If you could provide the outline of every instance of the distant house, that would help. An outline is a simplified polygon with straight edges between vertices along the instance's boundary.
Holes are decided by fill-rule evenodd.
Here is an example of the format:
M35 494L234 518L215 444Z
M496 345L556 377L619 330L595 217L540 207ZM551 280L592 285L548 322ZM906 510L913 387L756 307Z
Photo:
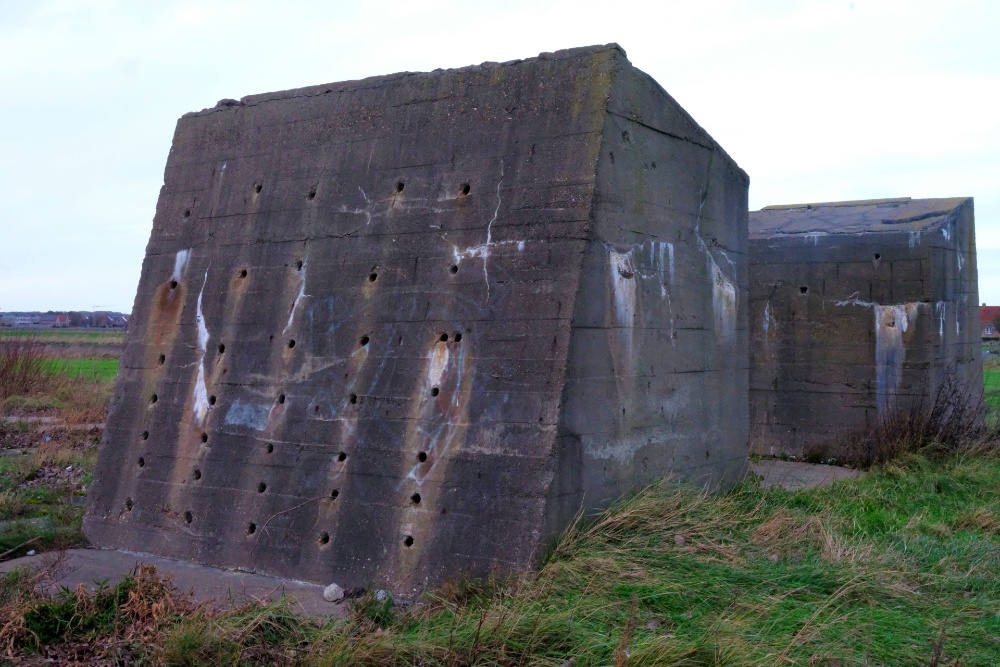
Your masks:
M1000 320L1000 306L988 306L984 303L980 309L980 321L982 329L982 336L983 340L1000 340L1000 332L997 328L997 321Z
M40 315L39 322L40 326L56 328L67 327L69 326L69 316L65 313L49 313Z
M17 327L38 326L40 322L40 317L37 315L11 314L7 314L0 317L0 326Z

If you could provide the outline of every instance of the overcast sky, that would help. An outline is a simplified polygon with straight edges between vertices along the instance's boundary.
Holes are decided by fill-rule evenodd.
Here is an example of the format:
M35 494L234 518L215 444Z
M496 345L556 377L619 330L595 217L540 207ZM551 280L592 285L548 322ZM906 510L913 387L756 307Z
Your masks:
M528 57L566 47L618 41L634 65L652 75L702 125L751 176L750 208L783 203L890 197L975 196L981 302L1000 302L1000 2L832 0L793 1L587 2L428 0L355 2L108 0L0 0L0 293L0 310L131 309L176 118L186 112L213 106L219 99L408 70L419 71Z

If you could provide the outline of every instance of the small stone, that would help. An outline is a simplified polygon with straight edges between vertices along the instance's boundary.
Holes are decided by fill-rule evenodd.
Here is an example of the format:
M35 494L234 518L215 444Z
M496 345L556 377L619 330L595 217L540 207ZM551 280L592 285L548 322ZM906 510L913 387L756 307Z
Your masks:
M575 663L575 658L569 658L562 663L561 667L574 667Z
M36 551L34 550L30 550L25 554L28 556L34 556L36 553Z
M375 592L375 599L380 602L385 601L389 596L388 592L380 589Z
M776 554L770 554L768 558L773 564L777 564L780 560L780 557Z
M686 538L680 534L676 534L674 537L674 541L677 546L682 547L686 544Z
M660 624L657 620L651 620L645 624L645 629L649 631L654 631L659 628Z
M329 602L335 602L344 598L344 588L335 583L332 583L324 589L323 596L324 599Z

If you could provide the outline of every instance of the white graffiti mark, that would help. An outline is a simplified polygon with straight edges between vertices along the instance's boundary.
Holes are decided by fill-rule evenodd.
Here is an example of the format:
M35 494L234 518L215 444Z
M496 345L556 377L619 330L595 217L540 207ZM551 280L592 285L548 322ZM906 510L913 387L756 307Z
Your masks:
M176 252L174 268L172 276L172 280L176 281L180 281L182 278L190 257L191 249L187 249Z
M309 296L305 293L306 285L306 280L308 260L308 255L303 260L300 272L300 284L298 293L293 303L286 326L282 332L283 336L291 328L296 313L301 301Z
M491 248L501 245L516 244L520 252L524 247L524 241L507 241L493 244L492 237L492 224L497 221L502 201L501 196L501 187L504 177L505 164L501 159L500 166L500 177L496 189L497 203L492 217L487 225L487 234L485 243L460 250L457 246L453 246L453 255L455 264L459 265L463 258L471 258L478 257L482 259L484 276L487 292L486 300L488 304L490 296L490 285L488 271L488 264Z
M228 425L239 425L249 427L261 432L266 428L272 406L268 404L244 403L237 399L229 408L226 415L225 422Z
M205 357L210 336L204 317L202 304L204 290L207 283L208 270L206 269L202 287L198 295L196 319L198 330L198 373L193 392L193 411L196 422L199 426L203 425L209 406L205 375Z
M910 250L914 249L920 244L921 236L921 231L910 231L909 234L908 245Z
M944 327L947 309L947 302L943 301L940 301L935 304L935 311L939 324L939 338L944 339Z
M896 305L878 305L874 306L876 342L876 391L877 407L880 414L884 414L894 407L893 403L901 381L905 354L904 335L911 321L916 316L919 303L908 303Z

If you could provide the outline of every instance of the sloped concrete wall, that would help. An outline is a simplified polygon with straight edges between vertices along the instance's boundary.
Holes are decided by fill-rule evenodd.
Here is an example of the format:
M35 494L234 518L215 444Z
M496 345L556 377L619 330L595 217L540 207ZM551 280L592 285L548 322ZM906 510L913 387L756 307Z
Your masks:
M948 373L973 390L982 390L982 372L976 323L977 277L972 199L959 198L928 200L906 199L774 207L750 213L751 433L752 448L758 453L836 458L851 435L876 426L882 417L920 402L928 406Z
M675 427L694 432L706 383L671 375L668 366L713 358L711 370L745 378L747 361L740 333L746 307L745 246L746 176L680 108L612 46L547 54L535 59L424 74L402 74L228 101L180 120L168 164L84 526L93 543L326 583L385 585L405 595L460 572L479 574L529 566L581 508L596 508L656 476L675 471L715 483L736 478L746 461L746 410L712 416L731 420L694 444L720 452L716 460L678 455L680 444L665 437ZM631 156L624 172L608 167L621 139L618 123L628 123L656 164L646 196L630 182L646 170ZM578 372L586 358L619 355L608 370L630 387L627 394ZM630 77L646 86L629 111L660 119L649 129L636 120L615 120ZM667 390L685 395L643 442L629 434L654 419ZM641 281L627 272L649 259L641 308L611 300ZM725 240L735 265L719 266L723 304L717 308L712 263L722 262L722 249L709 249L708 233ZM668 243L676 243L676 285L666 265ZM639 386L654 364L665 384ZM674 340L689 319L696 336ZM621 467L606 469L610 447ZM638 216L647 199L659 212ZM617 230L636 223L639 236Z

